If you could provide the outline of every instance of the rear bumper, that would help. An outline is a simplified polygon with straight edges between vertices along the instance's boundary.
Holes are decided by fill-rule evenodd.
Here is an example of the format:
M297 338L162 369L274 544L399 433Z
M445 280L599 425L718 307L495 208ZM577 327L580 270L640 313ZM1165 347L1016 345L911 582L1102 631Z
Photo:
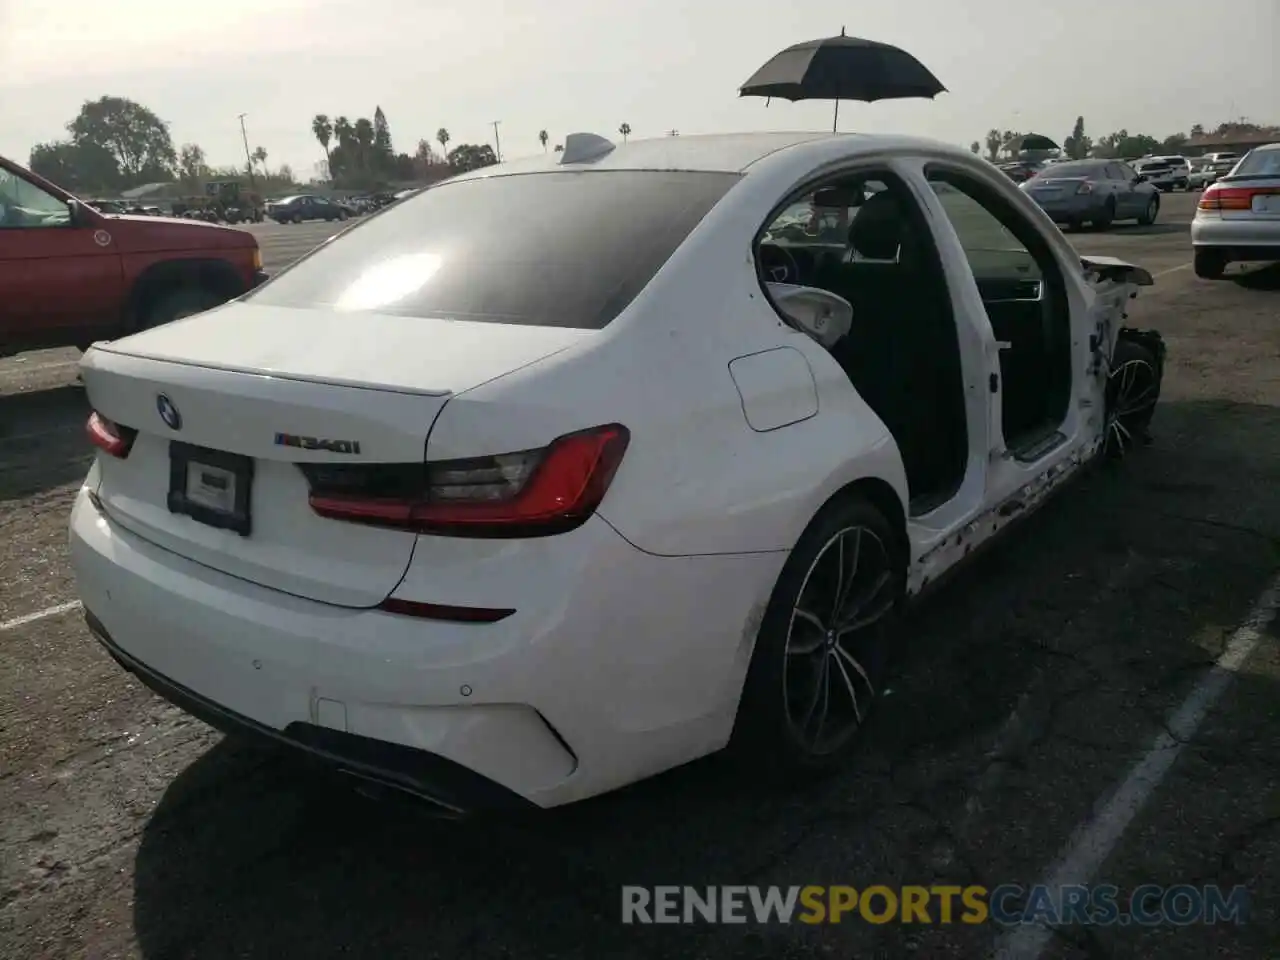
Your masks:
M1267 221L1197 217L1191 223L1191 239L1194 248L1219 250L1232 260L1280 260L1280 219Z
M1052 201L1036 201L1055 223L1066 223L1079 220L1090 220L1104 215L1105 201L1100 198L1086 197L1074 197L1066 200Z
M119 527L94 502L95 466L71 513L70 552L79 592L95 633L123 664L168 699L217 726L248 730L306 752L336 767L457 808L502 805L503 790L538 807L552 807L602 793L712 752L728 741L754 637L753 614L767 599L785 554L660 558L642 553L597 518L565 537L518 543L464 545L455 564L410 570L397 596L466 603L465 582L485 585L511 599L518 613L495 624L446 623L307 600L241 580L177 556ZM709 617L707 597L717 598Z
M294 721L280 732L226 708L177 683L130 656L111 637L106 628L93 612L86 609L85 618L89 631L124 669L138 678L148 688L187 713L225 733L248 737L287 749L336 771L426 800L451 817L474 812L535 810L536 806L512 791L451 761L421 750L330 729L307 722Z

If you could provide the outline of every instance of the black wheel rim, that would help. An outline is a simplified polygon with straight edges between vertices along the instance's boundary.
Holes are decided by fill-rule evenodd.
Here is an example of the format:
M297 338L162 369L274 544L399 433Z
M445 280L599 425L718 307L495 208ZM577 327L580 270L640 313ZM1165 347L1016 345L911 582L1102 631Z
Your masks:
M1157 403L1157 378L1154 368L1147 360L1134 358L1123 362L1111 370L1108 376L1107 395L1108 416L1107 420L1106 443L1113 453L1122 456L1134 442L1137 426Z
M811 755L827 755L841 748L859 729L877 692L875 686L881 655L882 622L894 605L892 556L877 533L861 525L847 527L831 537L814 558L793 606L784 653L783 688L785 714L794 739Z

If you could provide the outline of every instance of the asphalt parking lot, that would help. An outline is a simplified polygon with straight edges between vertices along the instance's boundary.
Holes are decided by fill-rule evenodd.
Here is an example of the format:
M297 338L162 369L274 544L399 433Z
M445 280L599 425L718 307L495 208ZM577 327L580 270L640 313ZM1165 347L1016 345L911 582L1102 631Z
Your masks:
M1187 227L1195 195L1170 195L1157 225L1072 235L1079 250L1135 260L1158 278L1133 305L1130 323L1161 329L1170 347L1163 402L1153 426L1157 441L1119 467L1094 470L919 608L904 627L894 681L846 771L816 783L771 784L713 757L616 794L533 818L474 824L432 821L413 808L375 803L262 751L231 742L151 695L97 648L81 622L65 550L67 510L89 462L73 349L0 360L0 883L0 956L19 958L277 958L284 957L599 958L980 957L1007 943L991 925L846 923L823 926L624 926L619 922L622 885L1029 884L1055 877L1135 888L1142 883L1247 886L1252 903L1244 925L1070 927L1052 935L1042 957L1270 958L1280 943L1280 653L1271 621L1280 551L1280 267L1262 268L1211 284L1192 275ZM336 231L334 225L257 226L269 270L278 269ZM1218 699L1212 664L1226 653L1237 669Z

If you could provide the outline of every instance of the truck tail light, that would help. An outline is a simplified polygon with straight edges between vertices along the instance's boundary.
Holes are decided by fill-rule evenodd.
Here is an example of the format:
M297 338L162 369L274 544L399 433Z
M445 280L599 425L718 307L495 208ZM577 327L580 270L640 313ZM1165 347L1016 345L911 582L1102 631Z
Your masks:
M86 431L91 443L100 450L113 457L123 459L128 456L137 435L137 430L117 424L94 411L87 420Z
M343 521L446 536L498 538L537 537L565 532L581 525L594 513L608 490L629 443L629 430L620 424L609 424L559 437L545 448L471 459L410 464L299 464L310 485L309 505L320 516Z

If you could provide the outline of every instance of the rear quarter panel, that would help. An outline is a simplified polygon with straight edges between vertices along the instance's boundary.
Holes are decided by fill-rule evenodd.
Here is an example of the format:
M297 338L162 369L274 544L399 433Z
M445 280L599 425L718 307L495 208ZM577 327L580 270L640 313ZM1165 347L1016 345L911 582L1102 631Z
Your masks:
M806 336L783 325L761 292L750 253L753 235L783 193L766 177L756 187L747 177L715 208L625 312L589 342L460 394L448 403L428 437L428 460L480 456L541 446L567 432L616 421L630 428L631 444L599 513L625 537L643 551L668 556L789 551L819 508L846 484L869 475L887 481L905 504L905 477L896 445L827 352ZM751 429L728 366L735 358L781 346L800 351L812 372L804 391L818 391L818 415L766 432Z

